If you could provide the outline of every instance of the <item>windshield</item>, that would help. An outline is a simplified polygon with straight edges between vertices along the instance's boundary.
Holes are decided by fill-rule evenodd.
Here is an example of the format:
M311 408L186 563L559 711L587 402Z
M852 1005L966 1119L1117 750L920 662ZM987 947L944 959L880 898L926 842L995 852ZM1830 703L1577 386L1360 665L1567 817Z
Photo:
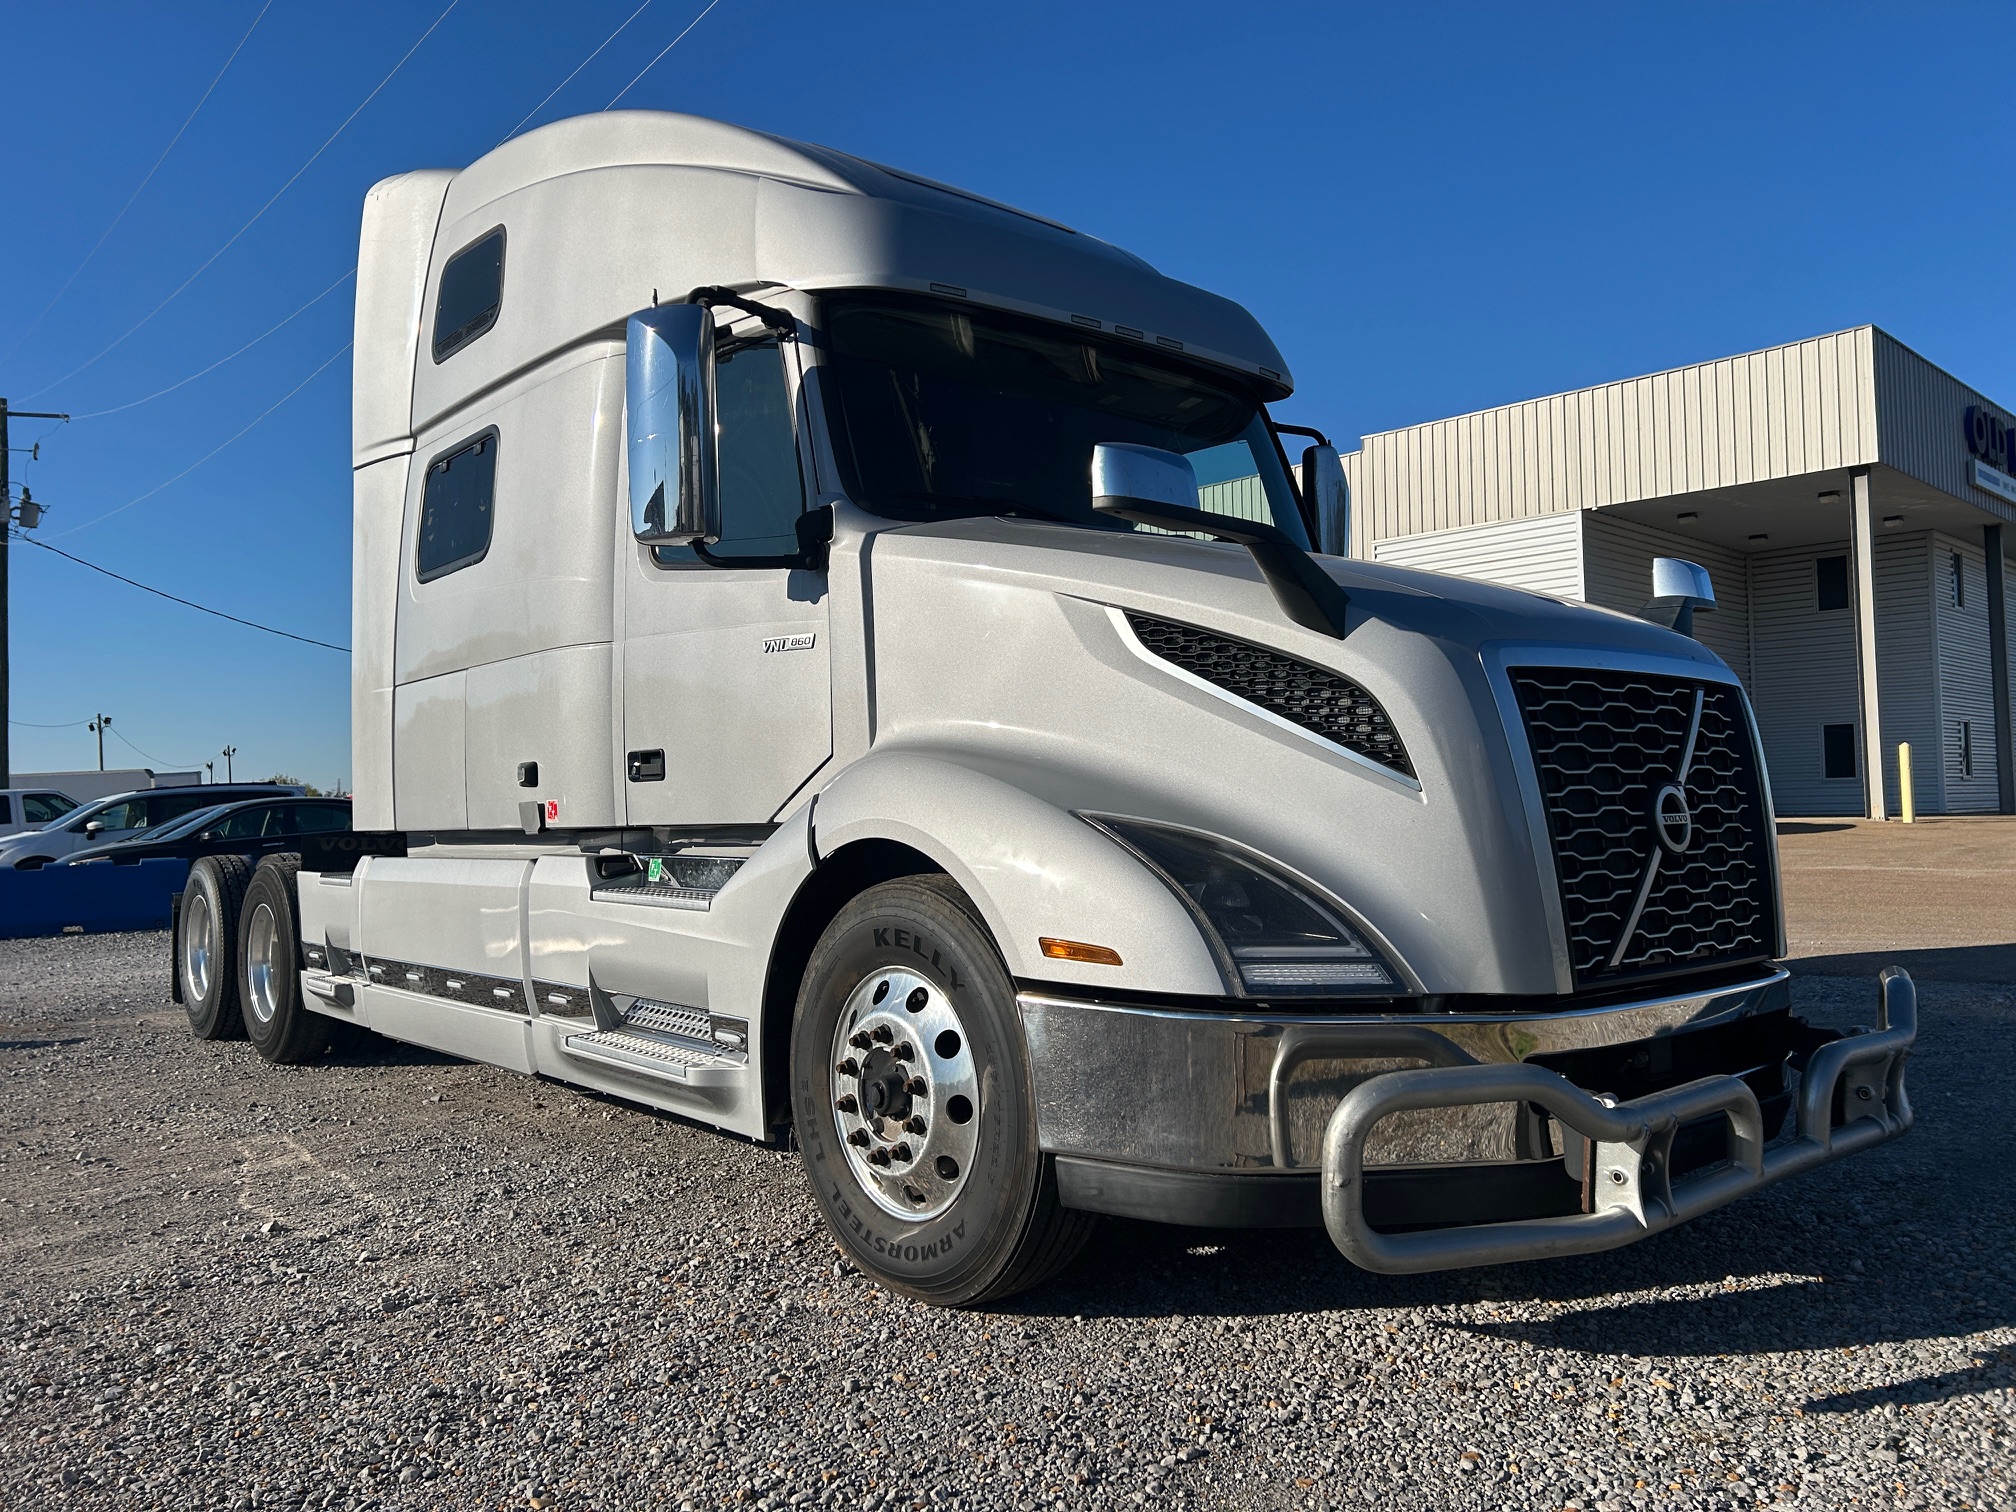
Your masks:
M835 449L852 499L879 514L918 520L1019 512L1112 530L1146 529L1093 513L1089 468L1094 444L1135 443L1182 453L1193 462L1204 510L1273 523L1306 548L1307 532L1259 399L1230 377L1211 376L1128 342L995 312L882 296L848 295L825 306L828 402Z
M150 830L144 835L135 838L149 843L177 838L200 829L229 805L218 804L202 808Z

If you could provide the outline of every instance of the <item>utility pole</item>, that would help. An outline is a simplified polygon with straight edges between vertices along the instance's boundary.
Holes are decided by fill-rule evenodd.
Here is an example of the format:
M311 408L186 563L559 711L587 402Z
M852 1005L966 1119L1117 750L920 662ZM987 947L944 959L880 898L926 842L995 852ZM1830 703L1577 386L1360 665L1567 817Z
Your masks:
M220 753L227 763L227 784L236 780L233 774L232 758L234 758L238 748L234 746L226 745Z
M29 530L39 525L41 510L29 497L24 487L22 504L16 508L11 491L9 465L11 457L8 423L10 412L6 398L0 396L0 789L11 785L11 749L9 744L11 707L9 678L10 650L8 637L9 605L8 552L12 528L16 523ZM68 420L70 416L56 413L13 411L24 418Z
M215 763L214 760L204 762L206 777L206 781L214 784L214 767Z
M100 713L86 726L97 735L98 769L101 773L105 770L104 739L104 731L112 722L108 715Z

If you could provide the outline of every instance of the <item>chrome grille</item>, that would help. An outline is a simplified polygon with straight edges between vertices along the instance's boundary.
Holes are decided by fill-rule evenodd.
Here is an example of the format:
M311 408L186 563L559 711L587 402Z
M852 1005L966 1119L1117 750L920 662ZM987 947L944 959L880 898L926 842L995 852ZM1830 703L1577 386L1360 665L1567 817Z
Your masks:
M1130 612L1125 616L1137 639L1149 652L1236 696L1392 770L1414 777L1411 761L1385 710L1367 690L1340 674L1263 647L1182 624Z
M1777 934L1768 827L1758 767L1740 692L1725 683L1587 669L1521 668L1511 672L1537 774L1553 850L1571 962L1578 985L1769 957ZM1666 799L1667 834L1682 844L1661 843L1654 807L1667 786L1677 786L1685 804Z

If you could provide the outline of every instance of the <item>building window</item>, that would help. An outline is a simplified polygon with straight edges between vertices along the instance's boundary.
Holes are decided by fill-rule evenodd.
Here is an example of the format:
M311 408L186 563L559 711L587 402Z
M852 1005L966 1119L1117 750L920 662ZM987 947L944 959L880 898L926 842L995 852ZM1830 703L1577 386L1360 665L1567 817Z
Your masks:
M1961 775L1966 778L1974 777L1974 750L1971 720L1961 720L1959 724L1959 752Z
M479 562L486 555L492 532L498 434L494 427L431 463L425 477L416 554L416 572L423 583Z
M1830 780L1854 780L1858 775L1856 748L1856 727L1853 723L1825 724L1822 729L1824 777Z
M1817 557L1815 565L1816 605L1818 611L1846 610L1850 606L1849 589L1848 557L1844 555Z
M505 246L505 229L499 226L449 258L444 266L438 290L432 349L434 361L438 364L494 327L500 310Z
M1950 590L1953 607L1964 608L1966 603L1965 592L1965 566L1963 556L1958 552L1951 552L1949 556Z

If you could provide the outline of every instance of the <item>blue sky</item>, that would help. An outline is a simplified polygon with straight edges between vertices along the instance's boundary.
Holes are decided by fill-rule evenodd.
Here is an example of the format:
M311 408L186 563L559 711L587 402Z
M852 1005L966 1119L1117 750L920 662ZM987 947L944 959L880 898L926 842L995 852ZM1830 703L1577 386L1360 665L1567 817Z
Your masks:
M693 111L858 152L1064 219L1248 305L1277 337L1301 385L1277 413L1354 442L1358 434L1873 321L1987 393L2015 403L2016 92L2006 81L2016 13L2005 6L1383 6L1155 3L958 5L722 0L622 103ZM267 330L351 267L360 197L375 179L417 166L463 166L494 144L633 10L638 0L462 0L335 140L206 271L168 298L305 164L439 15L445 2L274 0L179 142L60 300L41 315L189 115L265 0L10 7L5 73L7 207L1 225L0 390L19 408L104 412L176 383ZM58 430L14 470L51 509L42 537L108 568L318 640L349 641L348 357L350 304L347 282L245 353L163 397ZM192 614L19 544L12 557L15 769L93 765L87 718L102 710L147 759L113 739L107 764L177 766L237 745L239 775L348 776L347 658ZM533 121L602 108L698 12L705 0L656 0ZM178 480L100 524L86 524L221 449ZM21 421L12 439L27 446L47 427ZM110 352L65 378L169 299Z

